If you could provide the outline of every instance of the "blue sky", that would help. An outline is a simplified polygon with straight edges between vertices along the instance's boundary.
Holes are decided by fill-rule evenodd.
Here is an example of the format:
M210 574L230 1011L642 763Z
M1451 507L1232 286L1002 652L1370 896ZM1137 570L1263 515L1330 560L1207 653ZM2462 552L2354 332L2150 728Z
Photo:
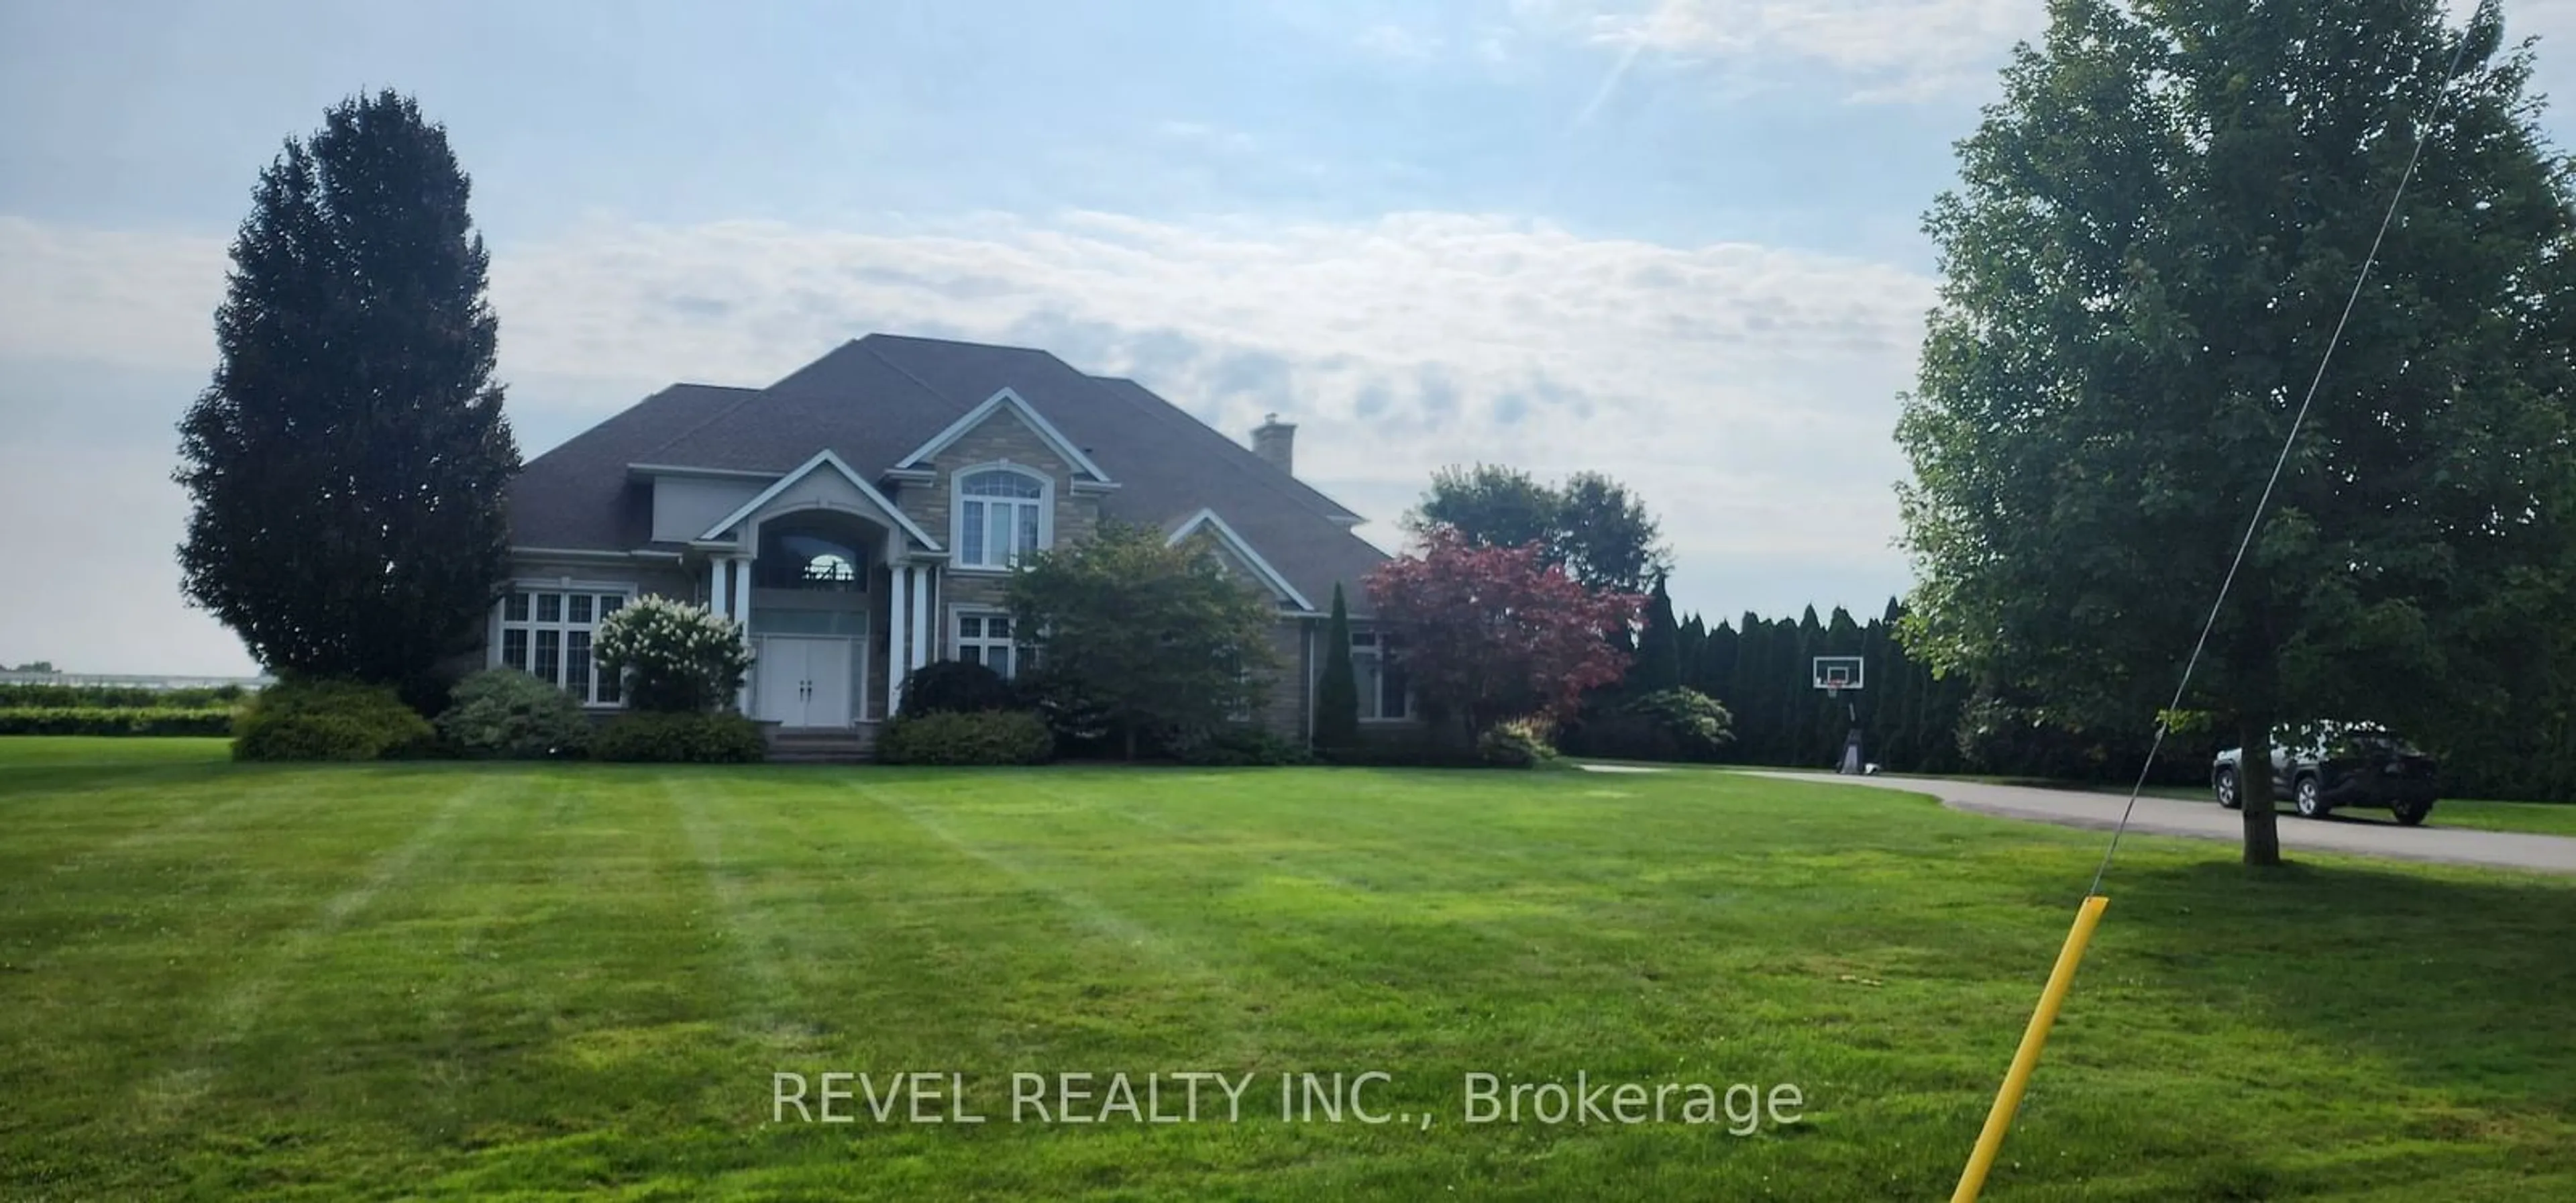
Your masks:
M348 92L391 85L450 129L490 246L512 413L530 455L673 379L760 385L871 329L1043 345L1087 370L1131 374L1238 437L1272 409L1300 423L1301 473L1369 514L1381 543L1437 465L1484 458L1552 475L1599 467L1644 493L1678 553L1677 602L1716 616L1841 603L1869 612L1907 584L1889 486L1903 471L1889 436L1933 286L1931 247L1916 229L2013 40L2040 28L2038 0L1497 0L1491 3L452 3L0 3L0 359L0 560L26 568L0 596L0 662L42 658L85 671L246 672L239 644L179 600L171 559L185 505L169 481L176 417L207 375L226 244L259 167ZM2507 8L2518 33L2576 29L2576 0L2524 0Z

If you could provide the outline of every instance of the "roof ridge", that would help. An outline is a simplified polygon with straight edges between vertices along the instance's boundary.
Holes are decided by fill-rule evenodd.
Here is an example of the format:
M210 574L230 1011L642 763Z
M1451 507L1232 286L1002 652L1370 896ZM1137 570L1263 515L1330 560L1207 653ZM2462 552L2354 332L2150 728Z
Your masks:
M912 382L930 396L943 401L954 400L922 378L918 374L889 358L876 348L868 345L866 340L858 340L857 345L872 357Z
M942 344L986 350L1002 350L1044 355L1055 358L1052 352L1044 348L1007 343L983 342L959 338L876 331L854 341L863 344L871 340L893 340Z

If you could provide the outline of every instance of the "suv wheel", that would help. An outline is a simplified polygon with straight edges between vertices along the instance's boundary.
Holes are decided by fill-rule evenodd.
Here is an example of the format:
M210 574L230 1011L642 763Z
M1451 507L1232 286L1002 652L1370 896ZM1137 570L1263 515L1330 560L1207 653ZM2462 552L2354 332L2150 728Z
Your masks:
M2402 825L2412 827L2421 825L2430 813L2433 805L2432 801L2408 801L2393 804L2391 808L2396 821Z
M2236 809L2241 805L2241 801L2236 770L2232 768L2221 768L2216 774L2214 780L2214 790L2218 804L2223 808Z
M2332 809L2322 800L2320 780L2315 776L2307 775L2299 777L2294 786L2294 798L2296 810L2301 816L2312 819L2325 818Z

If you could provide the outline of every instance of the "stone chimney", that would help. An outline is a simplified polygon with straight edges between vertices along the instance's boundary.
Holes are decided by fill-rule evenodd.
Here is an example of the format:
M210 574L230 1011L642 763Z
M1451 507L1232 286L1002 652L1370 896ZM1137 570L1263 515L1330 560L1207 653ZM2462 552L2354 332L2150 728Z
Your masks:
M1266 415L1264 424L1252 431L1252 448L1256 454L1286 474L1293 475L1293 444L1296 428L1294 424L1282 423L1275 412Z

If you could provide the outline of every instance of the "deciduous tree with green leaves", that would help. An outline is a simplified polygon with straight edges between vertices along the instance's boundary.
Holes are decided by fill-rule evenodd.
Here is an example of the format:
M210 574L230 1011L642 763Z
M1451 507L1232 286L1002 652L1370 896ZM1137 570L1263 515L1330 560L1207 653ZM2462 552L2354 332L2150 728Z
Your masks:
M1900 500L1918 578L1905 632L1908 649L2001 690L2027 691L2065 721L2149 725L2168 701L2422 133L2421 160L2200 663L2192 705L2224 714L2246 756L2245 860L2278 862L2265 750L2279 722L2321 717L2381 719L2435 743L2458 723L2495 721L2529 630L2568 597L2576 476L2571 470L2570 361L2576 337L2569 173L2536 129L2528 50L2505 50L2493 2L2456 30L2436 0L2325 0L2249 5L2237 0L2052 0L2049 31L2004 71L2004 95L1960 148L1961 182L1929 214L1945 277L1898 433L1915 471Z
M1446 526L1472 544L1490 547L1539 546L1546 562L1563 567L1571 578L1593 589L1635 594L1669 568L1669 557L1662 545L1659 525L1639 499L1618 481L1598 472L1575 472L1562 487L1543 484L1517 468L1480 464L1467 468L1451 466L1435 472L1430 490L1406 519L1407 530L1419 537Z
M310 139L292 140L262 175L233 248L227 295L216 315L217 370L182 422L178 479L195 503L180 554L185 596L229 626L270 671L413 685L479 636L504 572L508 528L503 499L520 462L494 374L497 323L486 301L486 251L467 214L469 187L441 127L425 121L411 99L388 92L339 104Z
M1272 598L1227 573L1205 534L1171 546L1160 531L1106 520L1092 538L1033 554L1011 579L1008 595L1017 630L1027 634L1046 673L1078 680L1122 735L1127 757L1134 758L1140 736L1162 737L1212 728L1256 707L1279 660L1270 639L1279 614Z

